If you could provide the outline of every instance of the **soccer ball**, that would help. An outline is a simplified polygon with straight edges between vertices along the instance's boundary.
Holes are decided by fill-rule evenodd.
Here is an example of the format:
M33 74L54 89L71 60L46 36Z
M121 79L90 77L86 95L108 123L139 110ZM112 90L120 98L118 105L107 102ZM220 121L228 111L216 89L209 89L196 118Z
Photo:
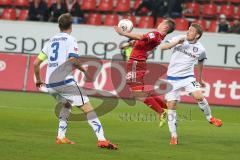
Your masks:
M121 29L125 32L131 32L133 29L133 24L131 20L127 19L123 19L119 21L118 26L118 27L123 28Z

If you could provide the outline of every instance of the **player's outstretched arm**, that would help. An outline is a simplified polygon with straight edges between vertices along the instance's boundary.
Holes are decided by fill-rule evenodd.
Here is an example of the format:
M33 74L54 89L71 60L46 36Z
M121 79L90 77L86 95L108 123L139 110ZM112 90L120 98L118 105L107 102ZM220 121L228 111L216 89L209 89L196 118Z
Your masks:
M80 70L81 71L85 73L86 73L86 71L82 66L80 63L78 58L72 57L70 59L69 57L69 62L71 62L73 66Z
M172 49L170 48L177 46L175 45L182 44L184 42L185 38L181 38L181 39L171 42L163 44L163 46L162 44L160 48L161 50L165 50Z
M135 34L127 32L124 32L120 27L114 26L115 31L119 34L119 35L124 36L131 39L135 40L139 40L143 38L143 35L141 34Z
M92 80L90 77L90 76L85 69L84 69L79 61L79 58L71 57L71 59L70 57L68 61L71 63L72 63L73 66L83 72L85 76L86 76L88 80Z
M34 71L36 79L36 83L35 83L37 87L40 87L44 84L41 79L40 72L40 66L43 61L44 60L39 59L39 57L37 57L34 62Z

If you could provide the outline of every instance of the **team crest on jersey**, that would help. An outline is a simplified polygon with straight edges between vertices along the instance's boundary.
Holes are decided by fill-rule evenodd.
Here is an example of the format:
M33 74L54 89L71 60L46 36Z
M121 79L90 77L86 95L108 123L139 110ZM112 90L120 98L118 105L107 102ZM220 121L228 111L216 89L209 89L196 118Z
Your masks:
M149 33L149 36L152 40L152 38L156 38L155 37L154 33Z
M196 52L198 51L198 48L197 47L193 47L193 52L197 53Z

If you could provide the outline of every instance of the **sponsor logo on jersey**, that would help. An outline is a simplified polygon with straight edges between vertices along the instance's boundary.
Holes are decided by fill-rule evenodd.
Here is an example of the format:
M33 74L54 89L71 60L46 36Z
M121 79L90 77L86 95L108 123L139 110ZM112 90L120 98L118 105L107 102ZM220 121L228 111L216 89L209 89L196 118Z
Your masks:
M185 50L180 46L179 47L175 47L174 50L175 53L175 50L183 53L193 58L196 58L196 55L195 55L190 52L188 52Z

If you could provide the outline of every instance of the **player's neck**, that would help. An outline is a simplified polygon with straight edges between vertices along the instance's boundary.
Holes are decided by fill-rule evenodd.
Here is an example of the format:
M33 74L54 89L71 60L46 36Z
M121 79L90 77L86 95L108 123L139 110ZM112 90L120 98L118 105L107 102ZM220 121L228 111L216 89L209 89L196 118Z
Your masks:
M198 39L197 41L196 39L191 41L189 40L187 41L191 44L193 44L197 43Z
M166 36L168 34L164 31L159 31L158 29L158 31L162 36Z
M70 35L71 34L71 30L63 30L65 31L61 31L61 33L65 33Z

